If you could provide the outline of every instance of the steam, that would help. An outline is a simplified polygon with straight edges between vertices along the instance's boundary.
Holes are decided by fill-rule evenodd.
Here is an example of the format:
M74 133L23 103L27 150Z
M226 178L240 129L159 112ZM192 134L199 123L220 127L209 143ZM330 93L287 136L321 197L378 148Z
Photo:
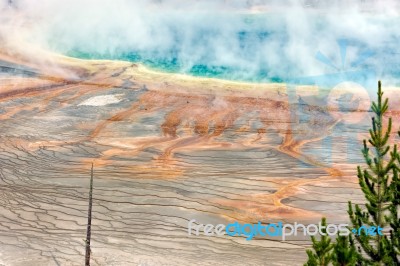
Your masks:
M395 1L374 1L370 0L338 1L334 4L329 1L304 0L300 1L244 0L117 0L109 1L87 0L14 0L11 5L5 0L0 3L0 40L10 53L14 50L33 51L39 48L59 53L86 57L134 60L169 66L175 71L185 73L204 72L213 74L230 73L225 78L248 80L283 80L295 77L316 75L352 69L351 63L361 62L357 67L374 69L379 77L393 79L400 71L398 64L400 57L400 49L397 44L400 38L398 10ZM343 60L338 40L347 40L345 60L342 65ZM317 60L315 56L319 52L324 55L335 67ZM366 51L369 56L361 63Z

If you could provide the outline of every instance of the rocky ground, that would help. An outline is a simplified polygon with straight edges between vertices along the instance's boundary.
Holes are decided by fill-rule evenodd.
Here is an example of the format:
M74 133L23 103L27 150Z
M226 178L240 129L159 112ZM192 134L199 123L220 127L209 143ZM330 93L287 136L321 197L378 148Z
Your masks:
M361 163L360 144L369 125L369 114L366 109L354 107L347 112L326 103L326 93L312 88L290 88L283 84L248 84L187 77L179 75L156 73L132 63L99 61L80 61L52 55L51 60L35 64L23 57L1 54L0 62L0 265L82 265L84 258L84 239L86 235L87 204L90 167L94 164L94 193L92 243L92 265L302 265L305 260L305 247L309 245L308 237L295 237L283 242L276 238L259 238L249 241L241 237L221 237L187 236L188 221L194 219L202 223L228 223L234 221L254 223L283 221L290 222L317 223L323 215L331 222L346 222L347 201L362 202L355 175L356 165ZM355 122L349 118L349 113L363 117ZM399 112L395 110L391 114L398 118Z

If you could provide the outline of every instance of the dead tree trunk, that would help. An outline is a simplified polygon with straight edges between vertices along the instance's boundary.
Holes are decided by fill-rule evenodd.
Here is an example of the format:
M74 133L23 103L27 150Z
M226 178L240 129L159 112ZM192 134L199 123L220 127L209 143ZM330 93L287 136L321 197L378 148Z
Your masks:
M90 186L89 197L89 201L88 216L87 229L86 246L85 265L86 266L90 266L90 261L91 249L90 245L91 235L91 230L92 210L92 201L93 181L93 162L92 164L91 171Z

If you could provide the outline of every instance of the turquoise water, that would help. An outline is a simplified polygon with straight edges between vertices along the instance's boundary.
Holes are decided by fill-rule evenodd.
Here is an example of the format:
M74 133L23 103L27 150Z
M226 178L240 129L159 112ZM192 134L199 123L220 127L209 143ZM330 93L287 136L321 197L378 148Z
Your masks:
M85 59L99 59L120 60L141 63L150 68L164 72L188 74L194 76L253 82L267 81L272 82L283 82L285 76L270 65L267 57L260 54L263 49L273 43L276 47L283 47L288 38L286 30L274 29L268 24L282 24L281 18L277 16L237 16L227 15L222 18L216 18L216 24L221 24L221 20L226 20L220 28L197 24L193 22L189 25L178 27L175 22L168 24L168 31L170 42L166 45L156 45L150 44L148 49L138 48L133 45L124 45L118 49L113 48L112 52L106 49L101 51L83 46L74 48L66 54L70 56ZM235 28L226 29L226 23L234 24ZM230 60L224 60L224 54L229 54ZM276 55L283 52L276 50Z
M205 23L204 17L190 20L183 18L165 20L163 24L148 28L145 37L129 38L124 39L127 34L126 29L120 29L109 36L105 33L101 36L104 40L98 40L98 50L96 45L75 45L65 53L70 56L86 59L99 59L120 60L141 63L153 69L165 72L186 74L194 76L253 82L285 82L292 79L351 71L366 71L373 74L373 78L397 79L400 75L400 51L397 47L400 39L400 32L391 30L388 26L400 23L398 19L391 20L383 18L369 21L372 27L381 29L381 40L375 42L374 36L362 35L358 36L354 32L348 31L346 25L332 25L330 21L319 15L309 15L307 29L288 21L288 17L278 15L258 16L227 15L223 17L206 17L211 23Z
M241 75L244 70L238 68L223 66L217 66L202 64L196 64L187 69L184 70L184 66L180 63L178 57L170 58L166 58L154 56L150 56L146 53L141 54L137 52L128 53L124 53L116 55L91 53L87 53L78 51L75 51L68 53L69 56L84 59L96 59L119 60L140 63L152 69L168 73L179 73L186 74L197 77L204 77L238 81L257 82L267 81L268 82L284 82L283 77L267 77L267 70L262 70L251 76L246 75L246 77Z

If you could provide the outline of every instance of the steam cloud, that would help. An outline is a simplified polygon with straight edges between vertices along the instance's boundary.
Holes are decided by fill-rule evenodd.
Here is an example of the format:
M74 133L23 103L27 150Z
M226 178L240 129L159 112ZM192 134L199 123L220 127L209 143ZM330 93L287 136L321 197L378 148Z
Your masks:
M400 72L398 65L400 57L400 50L397 46L400 38L398 8L395 1L377 1L367 0L339 1L305 0L297 1L247 0L137 0L133 1L123 0L104 1L92 0L22 0L6 1L0 2L0 40L7 51L21 50L43 49L65 54L80 52L93 57L105 57L115 59L124 59L133 54L137 60L150 61L153 57L159 61L178 66L177 72L189 73L196 67L200 66L217 71L229 69L233 79L255 79L262 76L267 80L277 77L283 79L299 76L318 75L331 72L350 69L351 62L359 61L367 50L372 56L364 61L360 67L373 67L377 72L377 76L392 79ZM339 47L336 41L346 39L348 44L347 53L343 66ZM338 70L315 59L318 50L333 62Z

